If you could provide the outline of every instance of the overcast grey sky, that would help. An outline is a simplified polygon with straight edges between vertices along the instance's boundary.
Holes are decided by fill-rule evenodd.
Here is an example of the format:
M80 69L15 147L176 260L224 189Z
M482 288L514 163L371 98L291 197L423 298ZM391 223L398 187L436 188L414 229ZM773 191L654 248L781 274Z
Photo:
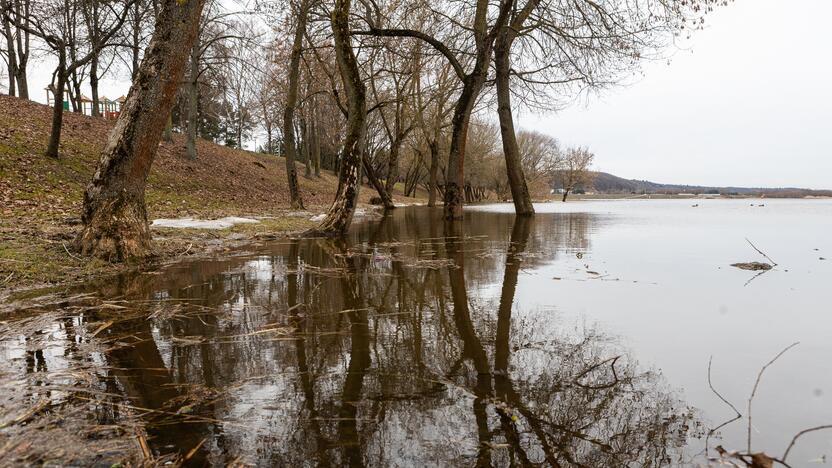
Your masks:
M589 145L596 153L597 168L626 178L649 179L657 182L708 185L773 186L795 186L832 189L832 39L828 22L832 15L832 0L738 0L706 17L707 28L694 34L691 50L676 52L669 66L666 62L646 64L643 77L631 86L609 90L600 98L592 98L555 115L540 116L520 115L520 125L555 135L565 143Z
M554 115L520 115L519 125L552 134L567 144L588 145L596 154L597 168L627 178L646 179L658 182L705 185L768 186L792 186L832 189L832 52L832 44L827 23L832 16L832 0L737 0L707 16L707 28L694 34L689 49L675 53L669 66L666 62L646 63L643 75L628 86L611 89L599 97L592 97ZM43 90L51 76L51 64L41 62L33 68L34 99L44 102ZM101 91L112 99L126 93L129 82L104 80Z

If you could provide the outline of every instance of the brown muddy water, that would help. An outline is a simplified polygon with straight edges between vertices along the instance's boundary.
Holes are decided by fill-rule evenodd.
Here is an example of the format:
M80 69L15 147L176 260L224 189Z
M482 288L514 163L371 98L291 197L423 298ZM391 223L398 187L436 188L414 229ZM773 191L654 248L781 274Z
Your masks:
M704 452L709 431L737 415L708 386L708 361L714 388L744 415L709 437L707 447L747 450L749 397L760 368L789 344L800 341L763 373L752 405L752 450L781 456L794 435L802 429L832 423L832 259L832 211L830 200L633 200L541 204L534 219L514 218L510 204L470 207L462 224L444 225L440 210L412 207L355 226L346 240L307 239L278 241L221 258L180 263L151 272L126 275L22 301L0 321L0 463L110 464L131 454L160 463L177 459L187 465L333 466L687 466L708 463ZM792 467L823 463L832 452L832 432L816 431L801 437L787 456ZM748 245L746 237L779 265L763 274L729 267L733 262L768 261Z

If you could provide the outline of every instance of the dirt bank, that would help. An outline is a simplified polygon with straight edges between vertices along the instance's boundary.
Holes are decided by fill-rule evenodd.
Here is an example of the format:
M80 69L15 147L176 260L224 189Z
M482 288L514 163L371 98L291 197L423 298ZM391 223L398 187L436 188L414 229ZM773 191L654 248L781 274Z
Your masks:
M90 179L113 122L72 113L65 114L60 159L55 161L44 156L52 110L43 105L7 96L0 96L0 300L13 290L78 281L96 275L142 266L114 265L76 256L69 247L79 227L79 218L84 186ZM161 144L148 184L147 201L150 218L184 218L214 219L229 216L261 217L260 223L219 230L172 229L154 228L157 261L170 261L180 257L207 253L249 240L300 231L313 225L309 218L325 210L334 197L338 177L331 173L322 174L321 178L300 178L302 196L309 212L297 215L290 212L284 162L282 158L233 149L200 140L198 144L199 159L192 161L185 159L185 136L175 134L173 142ZM370 187L363 187L361 202L365 204L374 193ZM398 196L396 201L414 201Z

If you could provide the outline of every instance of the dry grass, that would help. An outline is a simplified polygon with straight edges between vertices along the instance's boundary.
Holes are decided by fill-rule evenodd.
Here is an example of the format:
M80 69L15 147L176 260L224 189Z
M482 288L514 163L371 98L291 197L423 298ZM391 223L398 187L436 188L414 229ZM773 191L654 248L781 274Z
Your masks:
M59 161L44 157L52 110L40 104L0 95L0 297L15 289L77 281L96 275L124 270L125 266L104 264L100 261L78 258L68 248L77 231L84 187L93 174L99 154L106 141L112 122L72 113L65 114ZM184 136L175 135L173 143L161 143L148 183L147 198L149 217L194 217L210 219L226 216L270 216L264 223L210 232L194 230L154 230L158 258L170 259L216 249L216 240L229 238L239 243L242 237L274 236L311 227L308 217L289 217L288 194L284 159L225 147L205 141L198 141L199 158L195 161L186 160ZM338 177L328 173L319 178L299 178L306 208L313 212L323 212L334 197ZM374 194L371 188L362 189L361 201L366 203Z

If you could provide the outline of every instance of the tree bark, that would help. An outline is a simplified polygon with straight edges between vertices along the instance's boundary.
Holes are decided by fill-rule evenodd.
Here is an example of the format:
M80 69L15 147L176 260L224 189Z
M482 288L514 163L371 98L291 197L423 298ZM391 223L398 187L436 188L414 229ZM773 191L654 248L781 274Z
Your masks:
M47 149L46 156L56 159L59 157L59 148L64 108L63 103L64 94L66 83L66 57L65 50L63 47L59 52L59 66L55 78L56 82L53 90L54 100L51 130Z
M11 30L11 22L9 17L3 14L3 35L6 39L7 68L9 80L8 93L9 96L16 96L16 83L15 78L18 74L17 65L17 58L13 36ZM7 4L5 0L0 3L0 10L7 8Z
M204 0L163 0L153 37L148 47L114 129L103 152L94 176L85 191L82 216L83 228L76 240L76 247L84 254L92 255L111 261L121 261L148 255L151 241L144 196L147 179L157 150L160 136L174 102L174 98L182 77L189 50L195 41Z
M30 54L30 33L23 28L23 26L28 26L28 21L30 14L30 0L19 0L15 2L16 12L16 25L17 39L16 48L17 52L16 65L16 73L15 77L17 84L17 96L24 99L29 99L28 83L26 71ZM22 25L20 18L24 18Z
M446 220L459 220L463 218L464 193L464 167L465 149L471 114L477 98L484 84L487 68L478 63L475 71L465 77L462 90L455 106L452 122L452 132L444 197L444 214Z
M399 178L399 166L398 161L402 140L397 137L391 142L390 153L388 160L387 177L385 187L388 197L392 197L394 188Z
M311 124L311 132L312 154L314 169L314 173L315 177L320 178L321 160L321 150L319 136L319 128L317 122L317 108L314 97L312 101L313 104Z
M428 143L430 152L429 183L428 190L429 192L428 207L435 207L436 205L438 179L439 161L439 154L438 143L435 139Z
M311 166L310 133L308 124L306 118L302 116L300 121L302 140L301 152L305 167L304 172L304 177L308 179L312 177Z
M506 163L507 176L517 216L534 216L534 209L522 167L512 114L510 88L510 52L513 36L507 26L501 32L496 40L494 55L498 108L502 144Z
M132 52L131 73L131 79L135 79L138 72L139 65L140 45L141 22L140 5L140 1L136 1L134 4L134 21L132 33L132 39L133 43L131 45ZM154 10L156 7L157 0L153 0Z
M292 209L304 209L300 192L295 161L297 157L296 138L294 126L294 114L297 103L301 54L307 19L307 0L304 0L299 7L297 18L297 25L295 31L290 58L288 87L283 117L283 125L286 171L290 197L290 204Z
M322 223L317 227L316 232L326 235L343 235L350 226L358 199L360 187L362 155L361 147L366 119L366 91L351 44L349 22L350 0L336 0L331 15L331 19L336 57L348 102L348 113L346 131L340 161L339 184L335 199Z
M198 33L190 50L190 74L188 84L188 105L187 109L188 113L187 129L186 150L187 159L192 160L196 160L198 156L196 145L198 133L198 104L199 96L198 89L199 73L200 43Z
M18 62L17 67L17 73L15 77L17 84L17 94L19 98L25 99L29 99L28 84L27 76L26 71L26 62Z
M463 218L464 165L465 149L470 119L473 108L485 82L493 52L494 41L496 37L495 32L503 29L507 21L509 12L514 3L513 0L503 0L500 5L500 9L494 25L490 31L486 31L485 23L488 7L488 2L477 2L477 8L474 33L477 47L475 64L471 72L464 76L462 80L463 87L454 109L452 120L452 132L444 194L444 214L446 220L458 220Z
M368 179L378 193L383 205L385 209L394 209L395 207L390 196L386 190L385 186L381 182L376 175L374 170L369 160L366 156L366 151L363 151L362 162L364 167L364 171Z
M169 113L167 119L163 132L162 139L166 142L173 142L172 129L172 114Z
M564 189L563 197L562 198L562 202L566 202L568 194L569 194L570 189L566 188L568 189Z
M92 105L91 113L93 117L101 117L99 98L99 92L98 85L99 81L98 72L98 56L97 55L90 61L90 82Z
M99 91L98 87L99 83L98 69L101 44L97 43L100 41L99 34L99 24L100 18L97 1L90 2L91 18L88 18L88 28L92 31L91 38L93 45L93 50L94 54L90 62L90 70L89 74L91 93L92 104L91 109L91 115L94 117L101 117L101 112L99 98Z

